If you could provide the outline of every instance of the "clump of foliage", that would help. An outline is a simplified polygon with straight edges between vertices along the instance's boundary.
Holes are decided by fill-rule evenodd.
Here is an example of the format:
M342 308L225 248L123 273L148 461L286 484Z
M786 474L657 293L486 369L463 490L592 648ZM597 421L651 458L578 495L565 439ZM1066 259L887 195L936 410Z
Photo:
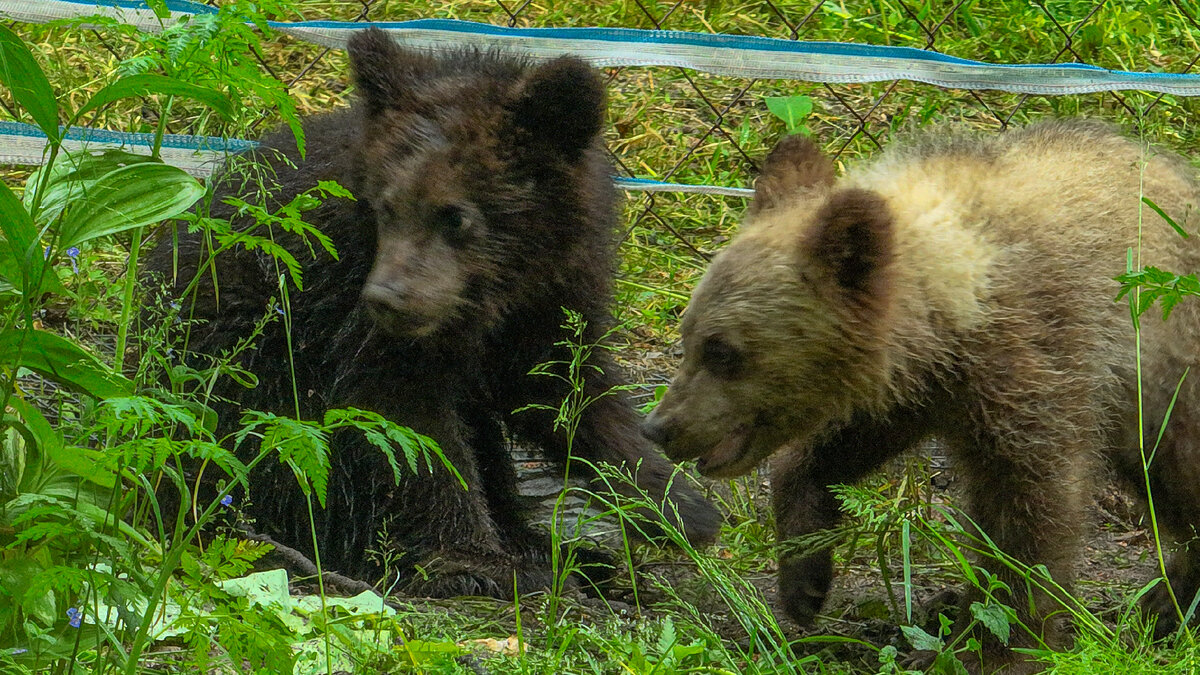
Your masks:
M328 435L338 428L360 429L389 459L397 475L441 454L434 443L373 413L351 409L330 411L322 421L307 421L248 411L235 434L217 438L215 415L203 396L213 377L236 375L236 349L202 370L176 365L167 374L153 364L173 364L165 345L143 341L145 357L134 372L127 374L124 359L135 322L139 249L147 226L177 217L211 233L215 255L228 246L258 247L279 256L299 287L299 263L273 245L270 227L309 234L331 249L330 243L302 221L302 214L330 196L350 196L339 185L320 185L273 212L241 202L263 232L232 230L229 223L205 216L206 188L182 170L163 163L159 155L168 110L184 99L226 119L234 111L226 94L185 69L143 67L120 74L73 110L62 105L38 63L20 37L0 26L0 83L49 140L44 166L27 178L21 195L0 183L0 522L0 661L23 671L83 662L96 672L137 672L145 665L151 641L176 634L191 648L182 667L291 672L308 633L297 628L294 614L230 589L234 578L245 574L270 547L221 537L205 543L200 534L220 513L236 509L230 494L236 484L247 488L251 470L271 457L292 467L302 488L323 505L328 469ZM97 352L83 336L65 336L45 328L46 307L87 302L88 285L78 283L79 262L113 247L126 247L113 347ZM118 151L68 152L63 149L64 132L92 111L132 97L157 97L164 103L150 156ZM223 473L220 492L204 503L182 467L190 462ZM322 599L310 613L321 626L323 662L331 664L335 617ZM165 491L174 493L181 507L165 514L158 501ZM206 37L200 33L191 48L203 50ZM263 322L287 315L267 310ZM164 326L186 325L169 315ZM253 334L238 349L252 345Z

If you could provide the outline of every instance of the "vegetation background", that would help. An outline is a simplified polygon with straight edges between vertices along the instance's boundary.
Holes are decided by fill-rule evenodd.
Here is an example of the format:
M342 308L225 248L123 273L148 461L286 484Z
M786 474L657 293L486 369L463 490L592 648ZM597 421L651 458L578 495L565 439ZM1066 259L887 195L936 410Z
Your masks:
M155 389L155 372L174 344L160 332L141 337L157 347L142 364L122 364L136 302L131 270L158 220L180 215L192 202L166 203L163 193L201 198L203 187L151 166L136 167L148 194L120 195L97 188L125 157L53 173L14 168L4 174L14 200L0 199L11 257L0 264L1 299L0 370L5 416L0 429L0 668L7 672L541 672L552 673L899 672L898 655L917 645L952 654L973 646L947 639L935 590L984 575L960 560L950 474L935 448L846 493L849 525L832 535L843 574L825 620L807 633L776 618L770 606L775 552L762 475L710 487L731 517L718 546L682 554L627 543L612 512L595 524L592 513L624 509L598 502L591 512L568 511L554 489L544 509L564 542L584 546L605 530L630 565L603 602L567 588L511 601L382 602L372 595L339 604L313 579L242 578L267 547L234 538L199 539L194 528L166 535L151 488L177 480L178 457L205 457L238 478L247 468L223 451L192 388ZM1005 64L1081 61L1119 70L1187 72L1200 60L1200 7L1192 0L679 0L492 0L264 1L219 2L220 12L150 35L107 21L13 24L0 45L7 63L1 96L6 118L128 131L250 138L271 127L346 104L352 94L344 55L266 30L263 19L377 21L448 17L519 26L624 26L898 45ZM738 80L667 68L609 68L609 144L618 173L682 182L749 187L759 158L785 133L809 133L844 163L870 154L907 129L945 121L993 131L1048 115L1088 115L1114 120L1132 134L1200 159L1200 100L1135 92L1053 97L947 90L910 82L846 85ZM628 193L619 285L620 357L644 379L647 404L674 366L679 315L708 258L735 232L745 199L704 195ZM1096 504L1098 524L1078 591L1076 651L1046 656L1052 672L1195 672L1197 654L1190 630L1153 646L1130 606L1155 573L1152 531L1119 495L1105 493ZM391 451L416 456L423 448L381 422L351 415L318 423L248 418L248 433L277 441L264 447L294 464L320 497L323 434L337 424L387 432ZM83 229L88 204L106 200L145 217ZM22 79L21 41L45 75L46 92ZM1003 607L987 605L974 618L997 632L1010 630ZM236 503L196 504L196 516L234 518ZM218 362L191 383L227 374ZM957 660L943 658L934 669L958 673ZM574 504L590 495L565 484ZM57 366L87 362L81 374Z

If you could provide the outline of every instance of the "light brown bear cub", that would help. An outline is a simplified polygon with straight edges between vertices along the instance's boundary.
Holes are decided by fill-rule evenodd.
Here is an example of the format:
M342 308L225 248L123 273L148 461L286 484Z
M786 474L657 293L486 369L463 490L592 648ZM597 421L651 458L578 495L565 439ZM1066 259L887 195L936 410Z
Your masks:
M1143 193L1194 235L1200 222L1200 187L1182 159L1141 147L1102 123L1057 120L998 135L930 135L896 148L836 179L833 163L804 138L787 137L768 156L741 233L714 261L693 295L682 325L685 354L681 369L643 430L676 461L696 458L702 474L723 477L740 475L772 455L773 498L780 542L835 525L840 514L828 485L855 482L893 456L932 436L946 443L964 480L971 516L1004 551L1029 564L1045 564L1058 583L1069 584L1088 503L1105 457L1126 485L1144 494L1138 443L1134 335L1127 306L1113 302L1127 254L1142 230L1141 263L1182 273L1200 270L1200 246L1179 236L1138 199ZM1141 318L1146 450L1150 449L1180 377L1191 367L1151 466L1151 484L1160 522L1180 543L1192 538L1200 507L1200 301L1183 302L1165 323L1156 310ZM833 576L829 550L780 561L780 596L788 615L804 623L819 612ZM1019 594L1009 599L1027 624L1055 643L1054 602L1038 594L1031 613L1024 583L994 563L985 565ZM1200 558L1196 546L1176 553L1168 573L1185 610L1200 585ZM1150 603L1165 628L1175 613L1161 583ZM1020 657L994 644L983 668L988 671Z

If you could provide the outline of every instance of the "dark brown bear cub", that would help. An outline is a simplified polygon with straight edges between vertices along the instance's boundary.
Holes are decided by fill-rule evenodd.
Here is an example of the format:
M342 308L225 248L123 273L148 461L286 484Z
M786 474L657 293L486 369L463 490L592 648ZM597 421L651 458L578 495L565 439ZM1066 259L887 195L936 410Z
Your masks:
M333 436L327 509L314 515L321 558L327 568L364 576L373 570L364 553L386 528L391 545L405 553L400 565L410 574L408 592L441 596L475 594L512 597L514 576L521 591L549 585L548 538L534 533L522 517L502 424L513 436L543 448L552 459L565 460L566 440L545 411L512 412L531 403L557 405L569 392L553 378L526 375L538 363L568 358L560 346L564 307L580 312L587 322L586 340L597 340L609 324L615 236L615 196L600 139L605 103L600 77L579 60L564 57L536 67L514 58L466 50L438 58L403 50L374 28L354 35L348 47L360 98L355 108L307 120L308 156L301 161L288 134L268 136L263 143L296 162L294 170L270 152L261 153L278 177L277 204L324 180L337 180L352 191L358 201L330 200L306 216L335 243L340 257L318 256L292 236L275 234L304 265L305 291L291 293L291 351L283 321L272 322L240 363L260 379L253 390L227 383L217 392L250 409L293 413L293 366L302 419L320 419L326 409L350 406L375 412L436 440L469 488L441 468L395 482L384 456L353 432ZM192 328L189 351L215 354L247 335L278 292L276 266L259 252L231 249L216 257L217 290L207 269L183 313L205 321ZM572 451L579 456L637 469L637 483L651 494L664 498L672 466L638 435L636 414L621 395L602 397L584 411ZM259 530L311 554L308 511L292 474L273 462L251 477L252 512ZM148 274L184 290L205 254L201 235L179 231L178 275L169 238L147 259ZM710 539L719 523L716 511L678 480L670 492L690 538ZM587 385L595 394L623 382L614 363L597 351ZM237 407L225 406L222 420L237 420ZM236 191L230 178L217 197Z
M1057 582L1069 585L1090 498L1104 456L1128 485L1142 493L1134 335L1127 306L1113 302L1129 248L1141 244L1141 263L1185 274L1200 269L1200 244L1180 236L1140 201L1147 196L1192 234L1200 223L1200 188L1185 161L1126 139L1104 124L1057 120L990 137L940 132L894 148L837 179L832 162L807 141L788 137L768 157L742 232L714 261L693 295L682 326L685 358L669 390L644 428L676 460L698 458L701 472L724 477L746 472L771 454L775 514L781 542L833 526L840 516L830 485L857 481L895 455L932 436L944 441L962 476L971 517L1002 550L1028 565L1044 564ZM1155 311L1143 316L1141 351L1147 454L1154 454L1149 476L1160 523L1182 543L1194 537L1200 510L1200 302L1183 301L1165 323ZM782 559L779 592L785 610L796 620L810 621L823 605L833 573L829 550ZM1007 600L1027 626L1055 644L1059 605L998 562L986 559L982 564L1013 589ZM1185 611L1200 586L1200 557L1195 544L1177 552L1168 572ZM1039 667L994 642L985 648L983 668L1019 672ZM1164 628L1177 616L1161 583L1149 601ZM1181 378L1189 368L1160 444L1156 435ZM1013 630L1013 645L1032 645L1028 631Z

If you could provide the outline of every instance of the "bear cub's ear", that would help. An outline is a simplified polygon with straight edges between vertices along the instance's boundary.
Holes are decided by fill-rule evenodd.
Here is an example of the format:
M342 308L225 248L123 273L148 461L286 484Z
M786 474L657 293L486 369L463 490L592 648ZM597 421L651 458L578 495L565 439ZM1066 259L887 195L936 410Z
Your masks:
M835 191L820 209L812 228L806 231L801 241L801 260L803 264L822 268L830 272L841 290L857 301L869 301L883 294L888 269L893 257L893 219L885 199L874 191L851 188Z
M780 140L764 160L760 174L755 183L756 195L750 206L751 214L784 203L795 192L816 187L831 186L835 180L835 169L833 163L812 140L798 135L789 135Z
M402 48L383 30L374 27L354 33L349 39L348 52L359 96L370 112L375 113L395 105L402 98L421 62L425 57Z
M596 71L578 58L565 56L555 59L537 68L527 79L513 105L513 112L516 125L526 131L537 146L550 148L570 158L587 148L602 131L605 111L605 95L603 82Z

